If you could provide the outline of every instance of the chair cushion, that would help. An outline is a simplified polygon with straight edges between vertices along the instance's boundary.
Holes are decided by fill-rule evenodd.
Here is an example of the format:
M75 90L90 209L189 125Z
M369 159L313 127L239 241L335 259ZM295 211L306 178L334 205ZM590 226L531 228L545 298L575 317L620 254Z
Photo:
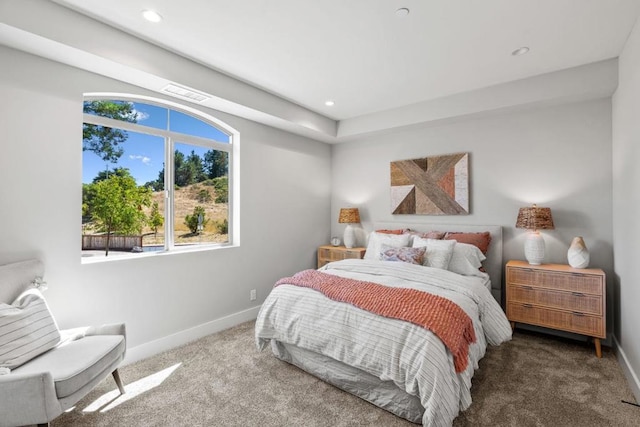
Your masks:
M60 340L60 334L56 324L41 293L35 288L25 290L11 305L0 302L0 366L13 369L56 346Z
M125 338L120 335L106 335L102 336L87 336L83 338L55 348L14 370L13 373L32 373L46 371L51 372L55 385L57 397L61 399L74 393L89 382L122 356L125 350Z

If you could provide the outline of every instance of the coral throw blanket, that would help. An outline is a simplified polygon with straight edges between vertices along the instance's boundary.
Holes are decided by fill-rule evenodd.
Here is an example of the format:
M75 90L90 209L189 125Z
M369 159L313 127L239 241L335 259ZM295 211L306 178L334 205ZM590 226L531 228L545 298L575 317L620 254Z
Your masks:
M274 286L287 284L310 288L319 291L332 300L351 304L364 310L386 317L406 321L430 330L441 340L453 355L456 372L462 372L467 368L469 345L476 341L472 320L457 304L445 298L414 289L390 287L370 282L361 281L332 275L313 270L304 270L291 277L280 279Z

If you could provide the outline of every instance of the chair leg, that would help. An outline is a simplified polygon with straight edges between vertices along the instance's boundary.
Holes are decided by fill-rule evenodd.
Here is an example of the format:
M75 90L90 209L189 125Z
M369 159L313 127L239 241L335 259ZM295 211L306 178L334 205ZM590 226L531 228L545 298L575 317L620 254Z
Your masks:
M125 389L122 382L117 369L112 372L112 375L118 387L121 394L125 394Z

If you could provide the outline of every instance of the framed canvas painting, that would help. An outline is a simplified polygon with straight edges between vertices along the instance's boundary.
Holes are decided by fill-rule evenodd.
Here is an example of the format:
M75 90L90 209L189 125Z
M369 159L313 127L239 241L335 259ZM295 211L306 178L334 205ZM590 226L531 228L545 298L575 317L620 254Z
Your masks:
M410 160L394 161L390 163L391 187L391 208L392 214L456 215L462 215L469 214L469 184L468 163L469 153L459 153L455 154L436 156Z

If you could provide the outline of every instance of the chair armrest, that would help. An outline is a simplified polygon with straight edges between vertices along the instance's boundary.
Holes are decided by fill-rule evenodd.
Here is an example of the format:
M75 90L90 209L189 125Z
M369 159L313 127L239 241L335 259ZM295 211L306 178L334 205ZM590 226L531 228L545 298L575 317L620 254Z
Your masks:
M49 372L41 372L28 374L12 373L0 376L0 415L0 427L46 423L62 413L62 407L58 401L52 376Z
M125 351L122 356L124 358L126 354L126 328L124 323L117 324L109 324L97 326L92 326L87 329L84 336L101 335L121 335L124 337L125 345Z
M88 328L85 332L84 336L105 335L122 335L126 338L126 331L125 324L121 323L117 324L109 324L97 326L92 326Z

